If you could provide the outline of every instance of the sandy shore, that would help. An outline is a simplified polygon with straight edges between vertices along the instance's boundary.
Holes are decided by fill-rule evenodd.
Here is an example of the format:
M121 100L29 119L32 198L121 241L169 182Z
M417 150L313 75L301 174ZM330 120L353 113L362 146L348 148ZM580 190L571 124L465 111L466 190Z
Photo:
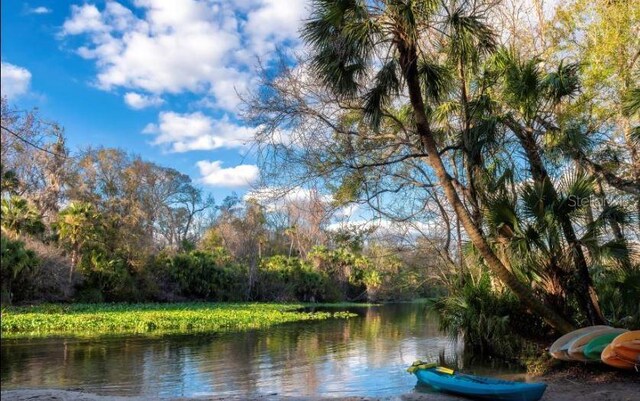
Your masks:
M553 400L562 401L637 401L640 397L640 383L614 383L596 384L564 383L559 382L550 384L541 401L549 401ZM400 395L380 398L372 397L315 398L303 397L278 397L277 395L267 396L239 397L203 397L170 399L172 401L220 401L224 400L235 401L245 400L250 401L460 401L468 399L450 395L435 393L408 393ZM2 401L152 401L156 398L142 397L124 397L106 396L63 390L13 390L1 392Z
M604 374L590 374L579 371L568 370L554 373L550 376L540 377L535 380L548 383L548 387L541 401L635 401L640 400L640 373L629 372L623 373L611 372ZM214 396L183 398L175 398L165 401L220 401L224 400L235 401L245 400L250 401L463 401L469 399L435 392L421 393L409 391L405 394L387 397L342 397L338 398L322 397L288 397L273 395L242 397ZM1 391L0 396L3 401L155 401L156 397L129 397L103 396L75 391L59 390L26 390L19 390Z

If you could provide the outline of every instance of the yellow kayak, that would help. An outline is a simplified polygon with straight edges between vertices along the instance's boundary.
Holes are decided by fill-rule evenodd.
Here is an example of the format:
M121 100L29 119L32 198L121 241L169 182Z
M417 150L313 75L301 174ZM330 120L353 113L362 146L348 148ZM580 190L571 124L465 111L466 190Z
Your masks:
M603 351L601 355L601 360L606 364L617 368L624 369L633 369L636 365L630 361L620 357L617 355L614 349L613 344L609 344Z
M640 330L635 330L624 333L614 339L611 344L613 350L618 357L636 364L640 364Z

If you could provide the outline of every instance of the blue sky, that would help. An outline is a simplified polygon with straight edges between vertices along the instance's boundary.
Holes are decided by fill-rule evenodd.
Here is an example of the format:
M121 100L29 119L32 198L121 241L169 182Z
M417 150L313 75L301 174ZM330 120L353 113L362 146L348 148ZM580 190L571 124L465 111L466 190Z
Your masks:
M143 158L188 174L220 200L232 192L243 194L258 178L259 170L247 144L254 130L237 119L240 105L238 93L245 93L256 86L256 65L258 58L268 63L277 47L295 50L300 46L298 31L307 11L306 1L260 0L200 0L64 1L45 0L26 2L2 1L2 95L8 97L10 103L21 109L38 108L42 116L64 126L72 150L88 146L118 147L139 154Z

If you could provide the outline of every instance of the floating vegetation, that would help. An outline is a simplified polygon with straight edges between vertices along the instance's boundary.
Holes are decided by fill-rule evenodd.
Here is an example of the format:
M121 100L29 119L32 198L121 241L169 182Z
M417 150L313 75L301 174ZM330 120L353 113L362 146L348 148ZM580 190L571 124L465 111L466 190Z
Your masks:
M9 307L2 310L1 328L3 339L33 337L63 336L76 337L92 337L114 335L156 335L201 333L212 333L260 329L287 322L318 320L333 318L349 318L357 315L347 312L307 312L301 311L305 304L248 303L190 303L168 304L144 303L146 304L77 304L69 305L49 304L26 307Z

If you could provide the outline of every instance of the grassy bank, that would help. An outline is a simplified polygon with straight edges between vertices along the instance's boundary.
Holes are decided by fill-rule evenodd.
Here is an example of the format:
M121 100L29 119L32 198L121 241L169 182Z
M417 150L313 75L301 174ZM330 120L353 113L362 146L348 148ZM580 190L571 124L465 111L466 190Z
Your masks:
M64 305L50 304L26 307L8 307L2 309L1 329L3 339L16 338L57 336L90 337L113 335L130 335L134 334L157 335L189 333L211 333L248 330L268 327L274 325L289 322L327 319L332 318L346 318L355 315L345 312L305 312L300 310L306 304L246 303L198 303L158 304L148 303L146 304L74 304Z

